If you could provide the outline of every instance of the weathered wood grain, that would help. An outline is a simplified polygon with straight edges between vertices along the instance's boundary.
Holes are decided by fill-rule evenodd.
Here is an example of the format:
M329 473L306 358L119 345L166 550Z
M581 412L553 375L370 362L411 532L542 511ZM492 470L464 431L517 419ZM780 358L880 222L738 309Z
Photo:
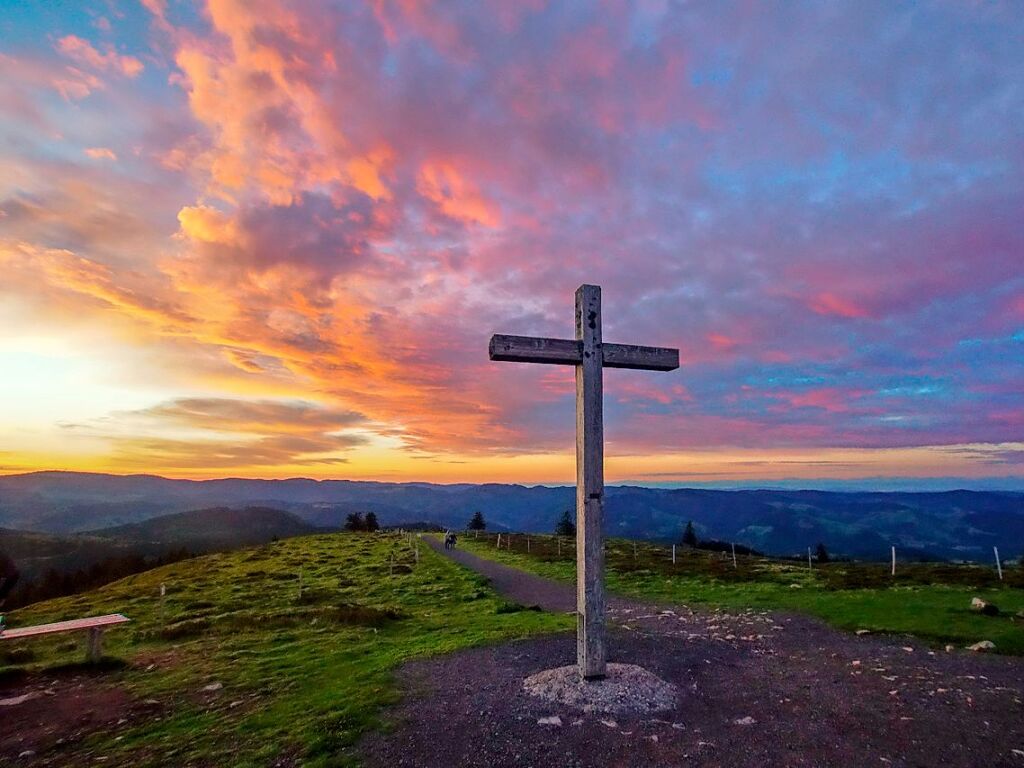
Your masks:
M665 371L676 370L679 366L679 353L677 349L658 347L609 343L602 344L603 366L609 368Z
M489 346L489 358L495 361L526 362L548 364L578 365L582 360L581 342L576 340L496 334L492 336ZM679 350L669 348L611 343L600 344L600 351L603 367L628 369L670 371L679 367Z
M601 295L599 286L583 285L576 291L576 335L581 344L582 361L576 367L577 564L577 661L581 675L587 679L602 678L606 672L604 569L603 526L603 398L601 344Z
M579 341L548 338L505 335L493 335L489 345L489 356L491 360L500 361L578 365L581 359L581 349Z

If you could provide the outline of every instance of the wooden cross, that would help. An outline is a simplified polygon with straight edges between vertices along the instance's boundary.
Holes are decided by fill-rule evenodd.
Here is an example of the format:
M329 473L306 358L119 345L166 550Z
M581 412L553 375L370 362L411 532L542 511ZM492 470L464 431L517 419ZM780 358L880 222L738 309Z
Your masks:
M603 578L604 566L603 528L603 367L668 371L679 367L678 349L603 343L601 327L601 295L599 286L583 285L576 290L576 340L502 335L492 335L489 346L490 360L501 361L574 365L576 381L577 555L577 663L583 679L599 679L606 674L606 650L604 632L605 599Z

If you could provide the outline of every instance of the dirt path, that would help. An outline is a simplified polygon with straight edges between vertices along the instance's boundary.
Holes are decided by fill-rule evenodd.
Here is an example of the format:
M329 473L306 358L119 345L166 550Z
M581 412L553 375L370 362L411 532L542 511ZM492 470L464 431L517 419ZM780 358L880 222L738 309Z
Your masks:
M460 564L489 578L492 586L498 593L520 604L528 606L538 606L549 612L575 612L575 592L572 586L534 575L512 567L490 560L460 549L445 550L441 541L433 536L425 536L423 540L436 551L449 557Z
M622 600L611 601L610 660L639 664L680 687L677 709L656 717L615 718L586 714L532 700L520 689L524 676L573 662L575 638L561 635L471 650L406 665L398 675L407 696L394 714L393 730L366 738L362 745L368 764L382 766L675 766L689 764L708 766L1001 766L1024 768L1024 659L933 651L913 639L851 635L808 618L753 611L663 610ZM491 578L496 590L519 603L571 611L573 588L456 550L452 559ZM555 716L557 724L538 723Z

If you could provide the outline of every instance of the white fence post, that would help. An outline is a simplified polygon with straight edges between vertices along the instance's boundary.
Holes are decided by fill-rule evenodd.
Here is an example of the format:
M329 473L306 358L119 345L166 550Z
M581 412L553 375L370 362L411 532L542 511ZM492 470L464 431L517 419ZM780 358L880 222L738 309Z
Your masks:
M894 576L896 575L896 551L895 546L891 546L891 575Z
M999 555L998 548L994 546L993 548L999 579L1003 581L1003 576L1000 559Z
M674 543L672 546L672 563L676 565L676 546Z
M731 543L732 553L732 557L733 561L734 569L738 568L736 554L735 543Z

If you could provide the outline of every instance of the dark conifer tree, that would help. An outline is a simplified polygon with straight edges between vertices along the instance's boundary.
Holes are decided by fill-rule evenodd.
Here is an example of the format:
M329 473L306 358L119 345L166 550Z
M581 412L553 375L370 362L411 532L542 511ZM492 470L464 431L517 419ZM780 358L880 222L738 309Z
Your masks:
M377 531L380 527L376 515L372 510L366 514L364 525L364 530L371 532Z
M357 512L348 513L346 522L345 529L349 531L360 531L365 530L365 522L361 513Z
M486 529L486 523L481 511L476 511L468 525L468 530L482 531Z
M555 534L559 536L574 536L576 533L576 527L573 521L569 510L565 510L555 527Z
M699 542L693 526L692 521L688 521L681 540L682 544L687 546L696 548Z
M816 558L818 563L827 563L830 561L830 557L828 551L823 543L819 542L816 549Z

